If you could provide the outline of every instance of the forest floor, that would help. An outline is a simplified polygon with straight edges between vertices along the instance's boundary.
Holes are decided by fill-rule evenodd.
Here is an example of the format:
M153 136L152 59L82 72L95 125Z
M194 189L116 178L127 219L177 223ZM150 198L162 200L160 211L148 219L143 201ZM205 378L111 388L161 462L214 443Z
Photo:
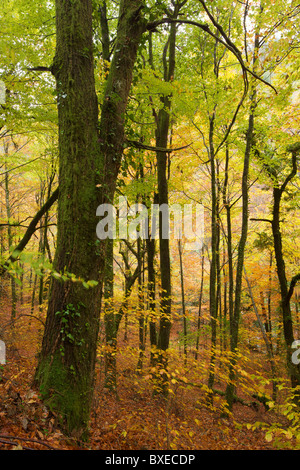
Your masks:
M7 345L6 364L0 367L0 450L20 449L47 450L76 450L80 449L91 450L269 450L285 448L285 444L275 447L273 443L266 440L266 430L250 428L257 422L271 424L279 419L271 410L267 411L261 403L250 406L242 402L234 404L232 416L224 418L220 412L221 398L215 398L213 406L208 404L207 396L201 387L189 384L196 381L192 362L184 370L176 353L170 366L173 372L172 389L168 399L159 398L152 393L149 371L146 359L143 371L138 374L136 370L137 350L133 345L131 337L129 342L120 339L118 357L118 392L117 396L104 389L101 347L99 351L99 360L97 366L97 377L91 422L90 438L88 442L82 443L64 435L60 430L55 416L46 409L32 385L36 364L36 358L42 334L42 323L36 318L29 318L29 306L19 306L18 311L18 320L12 333L10 326L9 307L2 304L0 311L0 326L3 338ZM198 360L206 368L205 362L207 346L203 345Z

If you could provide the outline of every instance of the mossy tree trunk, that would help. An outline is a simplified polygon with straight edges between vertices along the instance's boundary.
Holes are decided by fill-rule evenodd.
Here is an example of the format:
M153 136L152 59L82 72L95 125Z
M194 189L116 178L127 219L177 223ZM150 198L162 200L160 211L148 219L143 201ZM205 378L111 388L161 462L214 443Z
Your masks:
M168 366L168 352L171 327L171 268L170 259L169 236L163 233L163 224L169 219L169 214L168 177L167 176L168 156L166 151L156 151L157 169L157 175L158 197L159 206L167 209L165 215L166 220L163 220L163 215L160 211L159 218L159 249L161 292L160 303L160 321L157 342L158 355L157 356L157 362L162 369L166 371ZM166 149L168 146L170 127L170 115L172 103L172 95L165 95L160 98L163 106L158 113L156 132L156 147ZM177 31L176 24L172 23L170 27L170 32L164 50L162 58L165 82L171 82L174 78L176 63L175 65L176 53L176 37ZM167 374L158 374L157 387L158 392L166 395L168 392L168 383ZM175 20L178 16L180 11L181 5L177 2L174 6L173 12L168 12L170 18Z
M104 275L105 241L96 242L96 210L99 204L112 201L124 144L124 115L132 79L132 73L138 46L145 27L140 15L142 2L138 0L121 0L120 13L115 51L107 81L99 126L98 117L98 104L95 90L92 27L92 0L56 0L56 20L57 36L56 53L52 68L57 84L59 132L59 186L57 247L54 264L57 272L71 273L84 282L95 280L99 282L98 286L87 289L81 281L75 282L53 279L42 346L36 373L36 382L46 403L60 416L65 430L82 437L87 434L93 391L102 284Z
M269 171L270 176L275 177L275 185L273 189L272 232L273 236L277 275L280 287L283 330L285 342L287 358L287 365L289 372L292 387L300 386L300 365L292 362L293 345L294 339L294 329L291 306L290 305L290 297L289 292L293 283L289 287L287 279L282 239L280 217L280 210L281 200L287 185L297 173L297 156L300 152L300 144L297 143L288 149L292 154L292 168L282 185L278 185L277 175L272 174L272 170ZM298 403L300 403L299 392L297 392Z
M67 2L56 0L56 20L57 38L56 53L53 64L53 71L57 84L58 117L59 125L59 185L57 239L57 246L54 265L58 273L73 273L77 279L84 281L98 280L102 260L95 255L96 239L95 218L99 197L97 186L99 179L95 170L101 165L98 137L98 106L94 82L93 52L91 23L92 13L91 2L85 1ZM49 406L59 414L68 431L78 430L80 434L86 429L89 417L93 384L99 309L100 311L100 287L87 290L81 281L76 282L53 279L42 346L36 376L42 395Z

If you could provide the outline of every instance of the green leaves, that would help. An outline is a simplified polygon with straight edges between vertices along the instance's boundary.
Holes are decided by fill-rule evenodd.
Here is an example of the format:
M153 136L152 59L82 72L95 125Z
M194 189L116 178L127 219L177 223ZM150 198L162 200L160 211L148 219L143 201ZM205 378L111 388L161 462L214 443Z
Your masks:
M40 66L50 66L54 55L55 35L54 4L50 2L30 2L26 0L4 0L1 5L0 20L0 28L2 37L0 47L1 60L0 79L4 81L7 91L7 100L5 110L1 109L3 120L8 127L13 128L15 133L18 131L27 132L33 127L37 130L41 123L56 122L56 107L51 95L55 85L53 77L48 73L29 72L28 68Z
M86 289L90 289L94 288L98 286L98 281L94 280L85 280L78 276L65 270L61 272L56 271L53 266L48 259L42 256L38 256L34 253L22 252L20 255L20 261L14 262L15 263L10 262L9 264L8 273L16 278L16 281L24 271L23 264L28 265L32 268L33 272L38 276L42 276L49 275L55 279L59 281L64 282L81 283Z

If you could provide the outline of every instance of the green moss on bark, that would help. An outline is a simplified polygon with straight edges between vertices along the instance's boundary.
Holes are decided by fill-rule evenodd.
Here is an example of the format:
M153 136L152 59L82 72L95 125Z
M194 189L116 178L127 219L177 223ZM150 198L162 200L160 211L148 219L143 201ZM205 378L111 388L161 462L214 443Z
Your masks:
M82 439L87 438L86 432L88 425L90 414L90 399L91 391L89 388L88 380L84 374L76 374L70 366L66 366L60 353L56 352L54 357L47 358L40 362L36 375L39 385L39 389L42 398L45 404L53 414L57 416L60 425L71 434L75 429L77 434Z

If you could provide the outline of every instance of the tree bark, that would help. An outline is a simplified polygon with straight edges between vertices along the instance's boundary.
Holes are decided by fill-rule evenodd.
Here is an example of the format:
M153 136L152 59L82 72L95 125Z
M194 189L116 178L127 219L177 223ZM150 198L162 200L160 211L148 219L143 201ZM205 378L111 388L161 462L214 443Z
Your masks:
M199 302L198 310L197 327L196 345L195 350L195 360L199 359L198 358L199 343L200 337L201 318L202 304L203 293L204 279L204 258L205 260L204 253L204 246L202 246L201 255L201 279L200 283Z
M300 366L293 363L291 359L292 357L292 345L294 341L294 331L290 299L294 284L300 276L295 276L290 288L288 286L282 243L282 236L280 226L280 207L282 194L290 180L296 175L297 167L296 157L300 149L300 148L292 151L292 170L281 186L276 185L273 189L273 207L272 228L277 274L280 287L283 329L286 348L287 362L287 367L289 371L292 387L300 386Z
M5 198L6 212L8 223L7 229L8 241L8 246L10 252L13 245L13 237L12 228L10 224L11 212L10 196L9 179L9 175L7 171L5 173ZM11 293L12 297L11 314L11 318L14 322L16 315L17 298L16 287L16 283L15 279L13 275L11 275ZM8 151L8 145L5 145L5 152L7 157ZM7 168L5 162L5 170Z
M209 119L209 149L210 161L211 183L211 261L210 270L209 293L209 302L211 325L211 353L209 369L208 387L212 389L214 382L214 374L216 354L217 319L217 291L216 287L217 283L218 237L218 228L217 223L218 213L217 209L218 207L216 181L216 166L214 144L214 136L215 114L214 112Z
M108 238L106 248L105 276L104 285L104 313L105 335L105 382L104 386L111 391L116 392L117 387L116 368L116 350L117 342L116 321L114 309L114 271L113 266L114 240Z
M262 321L259 314L254 298L252 291L250 282L247 276L246 271L244 267L244 273L248 288L252 303L256 316L259 326L261 330L266 347L271 370L272 374L272 382L273 390L272 399L276 402L277 392L277 377L276 368L273 351L272 344Z
M57 245L54 263L54 267L58 273L72 273L81 281L99 280L99 271L104 269L101 257L95 255L96 240L95 215L99 201L97 185L99 181L95 170L101 167L98 137L98 107L94 81L92 32L92 2L82 1L75 2L56 0L56 27L57 37L56 52L52 69L56 79L57 89L59 133L59 183L60 187L58 204ZM80 435L86 431L89 418L94 379L94 373L100 304L100 287L93 287L89 293L81 282L61 281L53 278L42 346L36 373L36 380L46 404L58 413L66 430L70 432L76 431Z
M160 211L159 218L159 244L160 262L161 284L160 321L158 336L158 363L163 370L167 370L167 351L169 347L169 340L171 328L171 274L170 261L169 236L164 235L162 230L163 216ZM157 171L158 197L159 207L163 206L167 209L165 213L165 218L169 220L168 201L168 184L167 173L168 153L165 151L157 151ZM168 148L168 141L170 125L171 96L163 96L161 99L163 106L159 111L156 133L156 147L164 149ZM170 27L170 34L164 50L163 60L164 66L164 78L166 82L170 82L174 78L175 68L176 42L176 26L173 22ZM157 390L163 394L167 394L167 378L166 374L158 374L158 381ZM174 19L178 14L178 6L175 6ZM169 56L167 61L166 56L168 50Z
M92 0L56 0L56 25L57 33L56 54L52 68L57 85L59 132L59 184L57 249L54 262L57 272L73 273L79 282L63 282L53 279L42 346L36 373L36 380L45 401L61 418L64 429L83 438L87 436L93 391L100 307L105 260L105 240L96 240L96 210L100 203L112 202L124 144L124 117L138 45L145 27L140 14L143 4L138 0L121 0L120 5L119 20L115 52L111 65L103 101L100 126L98 122L98 105L95 89L92 26ZM81 281L99 281L98 286L87 290Z
M231 339L230 343L231 349L231 355L229 369L229 378L226 390L226 397L228 408L231 411L233 405L235 382L235 368L237 360L237 353L239 334L240 311L241 305L242 280L244 261L244 255L247 237L248 227L248 179L249 169L251 150L253 142L254 122L254 117L255 101L252 102L247 134L247 140L244 161L244 166L242 182L242 196L243 200L242 217L242 225L241 234L238 247L238 256L236 272L234 306L231 331Z
M231 355L229 363L229 376L225 394L228 408L231 412L234 398L235 380L235 371L237 360L239 331L242 285L244 262L244 256L246 243L248 234L249 200L249 173L251 153L253 147L254 133L254 128L255 112L257 104L257 97L256 84L252 80L252 87L250 99L250 109L248 121L248 127L246 137L246 145L245 149L242 182L242 222L241 233L238 246L238 257L237 261L235 285L234 296L234 304L231 329L230 347L231 351ZM253 71L256 71L259 49L259 34L256 30L255 35L253 58Z
M228 291L228 298L229 318L230 330L233 323L234 294L234 285L233 262L232 234L231 210L231 206L229 198L228 189L229 160L229 149L227 144L226 146L225 174L223 190L223 200L224 206L226 210L227 232L227 245L228 267L228 284L229 282Z
M182 305L183 327L183 334L184 356L184 363L186 366L187 360L187 322L185 305L185 301L184 280L183 264L182 255L182 248L181 241L179 238L178 243L178 248L180 264L180 279L181 289Z
M147 288L148 292L149 310L149 325L150 347L151 348L150 355L150 364L153 366L155 363L155 359L157 344L156 317L156 298L155 291L156 285L154 259L155 261L155 239L150 237L151 230L149 226L148 231L149 236L146 239L147 261L148 280L148 284ZM155 205L157 196L155 193L154 198L154 203Z

